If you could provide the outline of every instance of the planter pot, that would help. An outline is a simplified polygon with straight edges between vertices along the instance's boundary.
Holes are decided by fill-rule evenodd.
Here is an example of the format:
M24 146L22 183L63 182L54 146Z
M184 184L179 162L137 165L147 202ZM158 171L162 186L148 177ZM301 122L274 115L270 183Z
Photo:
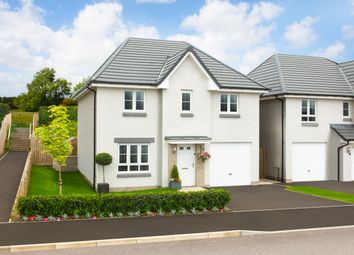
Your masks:
M109 193L109 184L107 183L98 183L97 186L97 192L100 193Z
M179 190L181 189L181 182L170 181L169 184L169 188Z

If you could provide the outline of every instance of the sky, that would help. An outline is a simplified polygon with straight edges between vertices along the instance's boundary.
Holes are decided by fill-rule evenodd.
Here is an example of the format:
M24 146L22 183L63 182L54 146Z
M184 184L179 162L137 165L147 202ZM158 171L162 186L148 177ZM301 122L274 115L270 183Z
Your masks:
M58 77L64 78L75 84L85 78L92 75L122 41L129 37L155 38L186 41L203 50L227 64L246 74L274 53L283 53L322 56L341 62L354 59L354 0L287 0L281 1L189 0L40 0L0 0L0 96L15 96L26 91L26 84L32 80L34 74L45 66L56 69Z

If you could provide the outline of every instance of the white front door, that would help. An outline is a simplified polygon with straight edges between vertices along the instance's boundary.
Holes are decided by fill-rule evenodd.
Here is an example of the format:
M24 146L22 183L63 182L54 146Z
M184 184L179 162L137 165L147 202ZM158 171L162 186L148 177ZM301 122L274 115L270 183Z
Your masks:
M193 145L177 145L177 165L182 182L182 186L195 186L195 146Z

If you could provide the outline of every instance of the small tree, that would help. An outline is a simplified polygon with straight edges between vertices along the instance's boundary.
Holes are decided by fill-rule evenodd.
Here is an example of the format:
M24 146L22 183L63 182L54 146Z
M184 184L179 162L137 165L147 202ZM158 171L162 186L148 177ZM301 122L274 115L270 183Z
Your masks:
M181 180L179 176L179 174L178 167L175 165L174 164L171 172L171 181L177 182L181 182Z
M108 153L100 153L95 156L95 160L96 164L102 165L103 169L103 183L105 183L105 174L104 167L111 164L112 162L112 156Z
M66 165L66 160L68 156L72 153L72 148L71 144L69 140L70 136L70 121L68 118L67 111L66 107L62 106L49 106L50 117L52 118L52 122L47 126L39 127L35 130L35 134L39 139L43 146L45 151L49 153L52 157L60 166L59 173L59 194L62 195L62 184L61 167Z

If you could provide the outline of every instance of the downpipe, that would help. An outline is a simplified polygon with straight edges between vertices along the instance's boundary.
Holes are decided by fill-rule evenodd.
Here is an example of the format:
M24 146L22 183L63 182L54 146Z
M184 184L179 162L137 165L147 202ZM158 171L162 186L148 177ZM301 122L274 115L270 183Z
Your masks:
M340 181L340 150L346 146L349 145L349 141L347 141L347 143L342 145L337 148L337 181Z

